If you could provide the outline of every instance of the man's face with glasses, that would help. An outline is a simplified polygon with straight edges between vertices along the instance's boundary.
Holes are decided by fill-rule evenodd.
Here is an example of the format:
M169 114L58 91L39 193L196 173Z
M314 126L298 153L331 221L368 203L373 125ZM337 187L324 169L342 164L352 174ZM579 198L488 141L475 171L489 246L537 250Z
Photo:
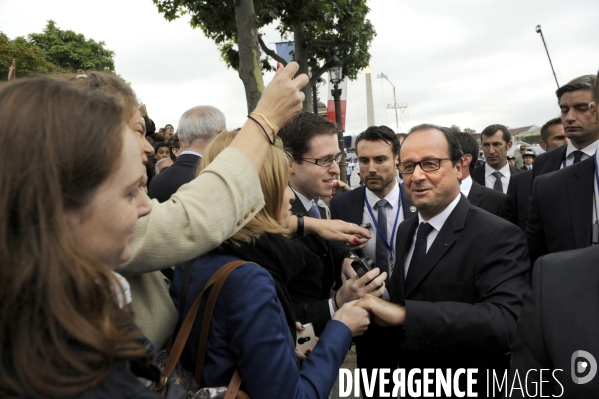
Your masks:
M334 177L340 173L338 162L340 159L340 151L336 134L319 134L310 139L309 151L303 154L301 163L293 160L290 170L290 182L292 187L303 195L309 198L331 196L334 185Z
M441 131L434 129L427 129L410 133L402 145L400 152L400 161L399 168L404 180L404 186L408 195L423 218L427 221L441 212L459 195L460 189L459 179L461 178L461 163L459 162L454 166L449 158L449 148L446 137Z
M591 90L576 90L578 91L568 92L563 94L559 102L562 122L566 136L580 149L585 147L598 139L599 139L599 126L596 111L597 107L595 103L593 94Z

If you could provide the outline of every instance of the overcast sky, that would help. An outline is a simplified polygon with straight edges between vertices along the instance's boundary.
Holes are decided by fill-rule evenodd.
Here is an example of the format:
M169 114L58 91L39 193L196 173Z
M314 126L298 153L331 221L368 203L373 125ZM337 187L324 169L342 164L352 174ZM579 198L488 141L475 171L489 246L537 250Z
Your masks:
M555 95L556 86L540 36L534 26L541 24L560 85L582 74L595 74L599 66L599 0L428 0L369 0L371 11L369 17L377 33L370 50L375 117L376 125L385 124L396 130L394 111L386 108L394 100L391 86L385 79L376 79L383 72L396 87L397 103L406 103L409 117L408 127L423 123L469 127L479 132L488 124L501 123L513 128L535 124L540 125L559 113ZM204 104L216 106L224 112L230 129L242 126L247 113L243 85L235 71L226 67L214 43L205 37L199 29L193 30L185 17L170 23L164 20L151 0L105 0L88 3L71 0L0 0L0 30L10 38L42 31L48 19L53 19L62 30L73 30L97 41L105 41L107 49L114 50L116 71L131 83L158 127L170 123L176 126L182 112L194 106ZM366 128L365 74L361 73L358 79L349 83L346 130L355 135ZM280 40L272 27L266 31L266 44ZM265 82L269 82L272 75L266 73Z

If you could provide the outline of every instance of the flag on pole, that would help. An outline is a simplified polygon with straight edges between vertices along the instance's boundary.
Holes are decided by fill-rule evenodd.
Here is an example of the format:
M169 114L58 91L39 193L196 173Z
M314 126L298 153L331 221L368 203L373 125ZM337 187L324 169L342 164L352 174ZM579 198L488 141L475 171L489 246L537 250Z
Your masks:
M294 49L294 42L292 41L290 42L279 42L275 43L276 47L276 53L287 62L290 62L294 60L294 55L293 57Z
M347 78L345 78L338 86L341 91L340 101L341 111L342 130L345 131L346 110L347 88ZM335 106L334 99L331 93L334 87L329 78L328 93L327 111L326 118L336 124Z

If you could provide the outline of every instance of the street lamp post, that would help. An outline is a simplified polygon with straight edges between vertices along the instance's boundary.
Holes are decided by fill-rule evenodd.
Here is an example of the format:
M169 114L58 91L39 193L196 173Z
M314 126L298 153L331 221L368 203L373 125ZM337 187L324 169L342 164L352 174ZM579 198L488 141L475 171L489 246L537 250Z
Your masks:
M541 28L541 25L537 25L536 28L536 32L540 34L543 42L544 47L546 51L551 68L557 85L558 89L560 88L554 69L552 63L544 38Z
M346 158L342 124L342 119L340 99L342 91L338 86L342 79L342 62L335 56L333 56L330 69L329 68L330 80L334 87L331 91L334 100L335 108L336 121L338 129L338 140L341 153L341 159L339 164L340 172L340 180L347 184Z

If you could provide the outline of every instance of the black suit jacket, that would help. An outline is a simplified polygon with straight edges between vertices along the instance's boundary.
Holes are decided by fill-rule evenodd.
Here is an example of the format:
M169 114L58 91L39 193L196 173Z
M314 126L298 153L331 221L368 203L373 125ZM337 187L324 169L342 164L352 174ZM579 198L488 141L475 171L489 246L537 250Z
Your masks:
M599 340L596 335L599 330L599 290L599 269L596 264L599 257L599 246L594 246L583 249L552 254L542 257L536 263L533 271L532 290L527 296L518 323L518 333L514 347L510 376L508 386L513 382L516 369L524 385L527 371L531 369L551 369L543 373L543 395L567 398L596 398L599 391L599 377L595 376L589 383L577 384L572 381L572 355L581 349L588 352L599 362ZM535 389L532 384L540 384L539 372L528 373L529 392L533 393ZM522 393L516 390L511 398L522 398ZM556 369L563 369L554 373L560 384L556 384L551 372Z
M509 196L498 191L486 187L479 184L473 180L471 188L467 198L471 204L511 222L514 222L514 215L512 202Z
M472 179L479 184L484 187L486 187L485 178L485 163L484 163L476 167L475 168L471 174ZM509 165L509 169L512 176L518 173L519 173L524 171L520 169Z
M195 176L196 167L201 158L192 154L183 154L178 157L174 164L153 178L149 186L148 194L150 198L155 198L161 203L166 201L183 185L193 180Z
M528 170L522 173L512 176L509 182L507 194L511 199L513 206L513 221L524 231L526 227L528 212L530 201L530 193L532 174L532 170Z
M530 251L531 262L535 262L537 258L546 254L591 246L592 241L594 170L594 159L591 157L560 170L537 177L533 182L526 234Z
M402 352L398 360L400 368L452 368L507 369L510 360L506 354L511 350L516 332L516 321L529 285L528 273L530 266L524 235L517 226L474 206L462 195L456 207L447 219L427 253L426 257L407 287L404 280L405 257L410 248L419 220L415 217L402 222L398 234L398 264L389 284L389 291L392 302L404 305L406 309L406 320L399 332Z
M314 265L308 265L293 278L288 284L288 289L293 302L296 316L302 323L312 322L317 336L324 328L326 323L330 318L330 312L328 300L332 288L340 283L341 265L349 251L348 247L345 243L329 242L312 233L301 237L293 237L294 241L301 243L310 251L319 257L321 262L318 266ZM301 213L308 217L308 212L300 200L296 199L292 204L291 210L294 215ZM319 208L323 219L327 217L324 209ZM306 298L318 298L317 301L306 302Z
M537 157L534 164L532 178L532 182L537 177L544 174L559 170L561 168L567 149L567 145L563 145L550 151L540 154Z
M356 345L357 367L363 369L371 370L375 368L386 368L395 369L397 364L397 355L399 351L399 343L396 338L397 334L394 329L380 327L372 322L363 336L353 338ZM364 201L366 186L360 187L333 197L331 201L331 214L333 219L340 219L350 223L363 224ZM401 209L405 220L418 214L406 194L403 185L399 183L400 197L402 202ZM373 398L378 398L378 385L376 385ZM372 227L371 233L376 235L376 230Z
M340 219L350 223L360 225L363 223L362 216L363 218L364 201L366 186L360 186L360 187L333 197L331 201L331 213L332 219ZM401 208L404 218L404 220L416 215L416 211L406 194L402 184L398 183L400 191L400 195L402 203ZM376 231L373 226L371 230L371 234L376 234Z

